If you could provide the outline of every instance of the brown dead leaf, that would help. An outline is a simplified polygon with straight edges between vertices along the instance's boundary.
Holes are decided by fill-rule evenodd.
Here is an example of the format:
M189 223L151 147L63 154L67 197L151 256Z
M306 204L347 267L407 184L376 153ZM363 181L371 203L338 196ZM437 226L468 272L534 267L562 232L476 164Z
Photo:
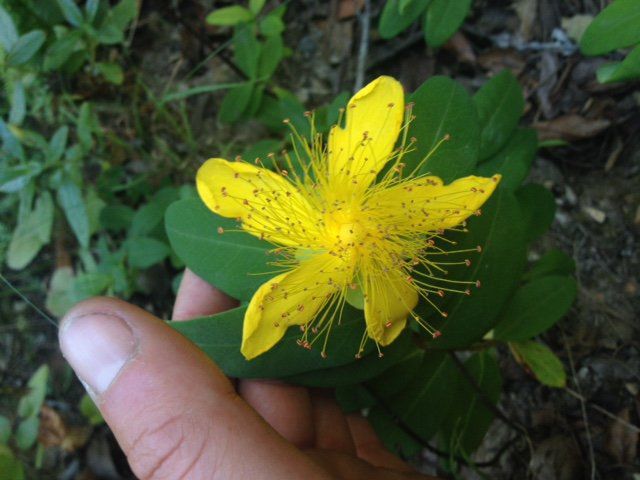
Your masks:
M90 429L71 426L67 425L57 411L45 405L41 408L40 417L40 423L38 436L38 440L45 448L58 447L68 452L72 452L85 445L90 433Z
M623 464L632 463L636 457L638 441L638 433L632 429L628 425L630 418L629 409L625 408L616 415L624 421L613 420L607 431L607 440L605 444L605 449L618 463Z
M342 20L354 17L357 13L362 8L364 4L364 0L340 0L338 6L337 19Z
M566 32L569 37L578 44L584 32L593 20L593 16L586 14L578 14L571 17L562 18L561 23L562 27Z
M475 53L471 44L465 35L461 31L457 31L442 48L452 52L460 62L475 64L477 59Z
M568 141L582 140L596 136L601 133L609 127L611 123L608 119L589 119L577 114L567 114L551 120L535 123L533 126L538 132L540 140L560 139Z
M518 0L514 3L513 7L519 17L520 23L519 31L518 32L520 36L524 41L528 41L532 38L533 30L535 26L537 18L538 2L537 0Z
M609 155L604 168L605 172L609 172L615 165L623 150L624 145L620 138L621 137L616 137L615 145L613 149Z
M500 49L496 48L488 51L480 55L477 60L479 65L484 69L493 74L497 74L504 69L509 69L514 75L518 76L524 69L526 63L523 57L514 49Z

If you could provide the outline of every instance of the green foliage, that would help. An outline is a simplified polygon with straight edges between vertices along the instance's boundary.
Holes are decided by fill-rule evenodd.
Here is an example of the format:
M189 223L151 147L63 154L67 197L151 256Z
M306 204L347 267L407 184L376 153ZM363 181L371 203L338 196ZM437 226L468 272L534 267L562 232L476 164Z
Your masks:
M591 56L606 54L613 51L635 46L623 61L607 64L600 67L597 72L598 80L602 83L608 83L626 81L640 78L640 4L635 0L615 0L595 17L584 33L580 41L580 48L583 54Z
M417 140L416 149L406 155L404 160L408 171L413 170L423 159L427 159L421 167L421 172L428 172L441 177L445 182L449 182L473 172L478 158L479 128L476 111L471 98L464 88L449 78L437 76L430 79L417 89L410 97L410 101L415 103L411 113L416 116L410 126L409 135Z
M235 28L232 39L234 61L244 77L243 81L240 85L232 87L224 98L219 111L219 119L226 123L232 123L252 117L260 110L265 100L265 91L278 66L287 54L282 37L284 26L282 19L285 12L285 5L280 6L265 14L262 11L265 1L251 1L249 8L236 5L217 9L207 16L207 23L218 26Z
M517 126L524 109L521 88L510 73L501 73L488 82L473 98L454 81L443 77L431 78L410 96L414 118L406 137L418 139L402 160L409 172L418 166L421 172L438 175L449 181L467 175L503 175L499 188L482 209L481 215L468 220L468 231L447 234L458 250L474 250L480 245L482 253L471 256L470 265L451 265L449 275L459 281L480 282L468 295L446 295L442 307L448 314L446 320L439 318L425 301L415 312L443 333L435 340L417 327L383 350L382 360L375 351L358 360L354 358L363 328L362 311L346 305L340 325L333 328L327 359L298 347L299 330L291 328L274 349L248 363L239 353L244 306L215 316L174 324L175 328L201 346L229 375L239 377L276 377L296 384L320 387L338 387L338 399L349 409L370 408L372 421L385 441L402 452L415 451L420 444L435 438L444 451L467 458L479 444L490 425L502 384L494 347L498 343L508 344L519 362L532 371L542 383L558 387L563 369L549 350L530 344L530 339L548 329L567 312L576 294L572 263L562 252L551 252L527 270L527 247L549 227L556 209L551 192L537 184L523 184L528 174L538 146L535 131ZM166 228L172 247L189 268L245 305L259 286L272 276L273 246L238 230L236 221L215 216L197 199L186 199L173 204L166 213ZM308 134L303 107L284 92L279 99L267 103L280 115L286 108L297 130ZM247 156L250 161L260 151L276 149L269 142Z
M566 386L566 373L563 365L559 358L546 346L536 341L524 341L520 342L510 342L509 345L516 359L522 364L542 383L551 387L562 388Z
M382 38L389 39L394 37L401 33L422 16L423 31L427 44L434 47L440 47L459 29L471 8L471 0L386 0L380 19L378 29Z

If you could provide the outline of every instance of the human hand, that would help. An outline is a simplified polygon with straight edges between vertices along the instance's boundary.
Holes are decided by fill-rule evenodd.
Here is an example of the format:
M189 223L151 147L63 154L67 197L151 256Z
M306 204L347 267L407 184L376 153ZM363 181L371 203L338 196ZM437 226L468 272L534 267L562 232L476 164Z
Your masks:
M281 383L258 380L239 380L235 385L192 343L148 312L122 301L109 298L94 298L76 306L64 317L60 330L60 343L63 354L91 394L126 455L135 474L141 479L279 479L426 479L397 457L385 449L366 420L360 416L343 414L331 395ZM235 302L187 270L184 276L174 307L174 320L181 320L215 313L233 307Z

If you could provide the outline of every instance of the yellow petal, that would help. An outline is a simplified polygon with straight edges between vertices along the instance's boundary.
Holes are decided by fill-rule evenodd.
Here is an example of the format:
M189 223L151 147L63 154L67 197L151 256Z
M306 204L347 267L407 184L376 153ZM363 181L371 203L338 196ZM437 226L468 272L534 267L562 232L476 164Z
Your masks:
M214 158L206 161L197 172L196 181L198 193L207 207L217 214L224 217L240 219L245 230L254 235L275 243L288 246L300 245L312 235L308 229L314 229L318 222L316 213L292 183L282 176L266 169L257 167L245 162L230 162L224 159Z
M306 324L314 318L320 309L326 305L335 294L343 290L346 283L352 275L347 266L335 257L326 253L317 255L300 264L298 268L275 277L261 286L251 299L245 315L241 351L245 358L251 359L269 350L280 340L289 326Z
M392 77L381 76L364 87L352 97L347 106L345 127L333 126L328 141L330 181L339 188L364 189L371 183L388 160L400 131L404 115L404 95L402 85Z
M389 188L377 190L370 198L367 204L367 211L373 212L374 219L387 227L397 235L412 235L451 228L461 223L471 215L477 212L494 191L500 181L500 174L490 178L470 176L456 180L445 186L440 178L431 176L408 181Z
M364 285L365 293L365 317L368 336L383 346L390 344L401 332L406 325L408 313L418 304L418 294L402 273L398 271L392 271L384 278L367 277Z

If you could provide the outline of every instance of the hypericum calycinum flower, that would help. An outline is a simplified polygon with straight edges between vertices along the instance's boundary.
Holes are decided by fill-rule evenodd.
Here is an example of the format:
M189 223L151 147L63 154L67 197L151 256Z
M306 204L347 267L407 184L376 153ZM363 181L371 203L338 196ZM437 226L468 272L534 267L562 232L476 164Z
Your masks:
M366 333L360 346L361 351L368 335L378 346L388 345L400 334L410 315L435 336L439 335L413 311L421 296L442 315L447 316L431 301L430 294L443 296L445 291L468 293L466 282L445 279L443 265L470 262L443 262L436 260L449 253L436 245L445 230L459 226L489 198L499 181L499 175L488 178L470 176L446 185L437 177L404 172L402 158L414 141L405 146L410 110L405 108L402 85L393 78L383 76L375 80L354 95L347 105L345 127L333 126L326 147L314 131L309 143L296 135L296 159L284 153L286 168L276 166L276 172L240 160L233 162L217 158L207 160L197 172L197 189L204 203L217 215L238 219L243 230L277 246L282 272L261 285L251 300L245 314L241 352L249 360L274 347L291 325L300 325L303 332L299 343L308 348L323 336L322 356L326 355L327 340L332 326L339 320L345 301L365 310ZM403 133L403 146L394 151L399 134ZM387 164L391 164L384 174L379 173Z

